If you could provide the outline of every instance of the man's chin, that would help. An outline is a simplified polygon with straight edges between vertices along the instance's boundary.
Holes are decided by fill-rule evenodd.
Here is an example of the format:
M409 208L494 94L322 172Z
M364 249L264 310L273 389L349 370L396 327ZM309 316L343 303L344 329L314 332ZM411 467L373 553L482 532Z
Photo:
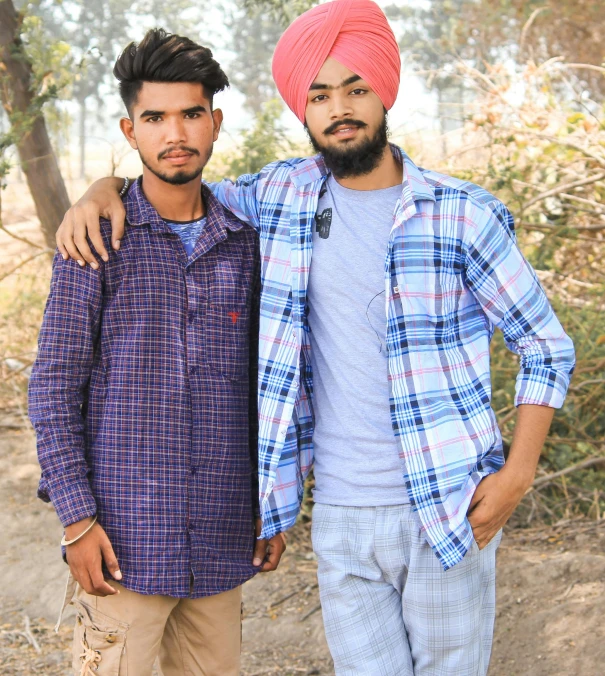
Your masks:
M187 170L181 169L170 171L163 171L146 165L149 170L158 178L164 182L171 185L185 185L193 181L199 181L203 171L203 167Z

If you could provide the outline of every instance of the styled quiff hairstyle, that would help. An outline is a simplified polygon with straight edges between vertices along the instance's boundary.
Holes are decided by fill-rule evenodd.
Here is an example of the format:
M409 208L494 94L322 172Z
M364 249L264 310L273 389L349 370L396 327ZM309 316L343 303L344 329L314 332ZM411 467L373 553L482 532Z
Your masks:
M175 82L200 83L212 104L213 95L229 86L229 80L213 56L211 50L196 43L188 38L168 33L164 29L150 29L140 43L131 42L117 59L112 73L119 82L120 95L130 115L130 113L144 82L170 83Z

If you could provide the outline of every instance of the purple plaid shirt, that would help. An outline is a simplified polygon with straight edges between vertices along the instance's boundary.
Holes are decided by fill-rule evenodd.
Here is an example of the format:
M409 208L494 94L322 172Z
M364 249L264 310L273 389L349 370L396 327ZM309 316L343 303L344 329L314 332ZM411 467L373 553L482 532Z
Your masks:
M253 575L253 513L258 501L256 469L256 380L259 265L257 235L221 206L205 186L203 190L208 221L189 260L180 239L149 204L137 181L131 188L125 202L128 226L119 251L97 271L55 256L51 288L39 340L39 352L30 382L29 413L37 433L39 458L42 469L39 496L53 504L64 526L96 514L112 542L127 588L145 594L161 594L176 597L202 597L235 588ZM109 249L110 224L102 221L102 232Z

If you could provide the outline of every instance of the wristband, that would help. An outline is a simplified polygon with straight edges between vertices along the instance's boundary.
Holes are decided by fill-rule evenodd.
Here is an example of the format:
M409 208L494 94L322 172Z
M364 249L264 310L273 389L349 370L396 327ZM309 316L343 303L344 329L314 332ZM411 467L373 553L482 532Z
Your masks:
M70 540L66 540L65 535L63 537L61 541L61 546L68 546L76 542L92 529L92 527L96 524L97 520L97 516L95 515L91 523L87 527L87 528L74 538Z
M130 184L130 180L127 176L124 180L124 182L123 186L119 192L119 196L122 198L126 193L128 190Z

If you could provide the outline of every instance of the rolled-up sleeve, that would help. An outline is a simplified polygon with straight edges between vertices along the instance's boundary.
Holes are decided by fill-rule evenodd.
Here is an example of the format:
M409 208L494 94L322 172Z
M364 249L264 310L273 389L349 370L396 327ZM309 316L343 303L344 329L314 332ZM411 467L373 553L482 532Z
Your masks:
M80 268L74 260L65 261L57 254L54 259L51 286L38 343L38 355L33 369L29 387L29 415L36 432L38 456L42 471L38 495L42 500L51 501L64 527L96 513L96 504L89 483L85 451L83 407L89 382L94 356L94 348L100 324L102 301L102 273L89 267Z
M575 363L574 345L557 318L532 268L522 255L517 245L512 227L512 217L504 205L497 203L485 209L477 208L471 219L473 223L466 254L466 277L468 285L490 321L502 330L507 347L520 356L520 368L516 381L515 405L533 404L559 408L563 405Z

